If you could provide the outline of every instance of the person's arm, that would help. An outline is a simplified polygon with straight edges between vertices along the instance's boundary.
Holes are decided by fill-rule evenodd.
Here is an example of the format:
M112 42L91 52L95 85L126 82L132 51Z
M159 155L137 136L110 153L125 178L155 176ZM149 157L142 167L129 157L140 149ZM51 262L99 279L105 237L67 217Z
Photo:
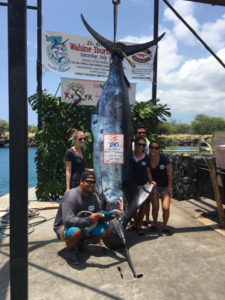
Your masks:
M172 182L173 178L172 171L172 167L171 163L170 163L166 165L166 168L168 176L168 189L169 195L172 195Z
M65 194L64 197L66 197L62 204L62 215L63 225L67 227L77 227L82 228L91 226L92 222L90 217L89 215L84 217L77 217L76 214L78 213L77 208L76 202L72 201L71 202L71 197L73 197L73 194L71 193L72 189L71 191Z
M146 169L147 175L149 182L150 183L152 183L153 180L150 167L147 167Z
M94 172L94 169L89 168L85 168L85 170L89 171Z
M70 191L70 187L71 173L71 169L72 165L71 161L67 161L65 162L66 168L66 193L69 189Z
M147 167L146 170L149 182L150 183L152 183L155 188L157 184L154 180L153 182L153 180L150 167Z

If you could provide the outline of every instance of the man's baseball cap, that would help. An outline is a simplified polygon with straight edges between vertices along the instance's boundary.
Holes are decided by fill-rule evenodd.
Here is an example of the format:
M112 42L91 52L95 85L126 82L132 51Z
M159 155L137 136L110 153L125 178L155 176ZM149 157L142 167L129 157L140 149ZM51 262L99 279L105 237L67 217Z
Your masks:
M87 179L87 178L94 179L95 179L95 176L93 171L90 171L86 170L82 172L81 176L81 180L83 181Z

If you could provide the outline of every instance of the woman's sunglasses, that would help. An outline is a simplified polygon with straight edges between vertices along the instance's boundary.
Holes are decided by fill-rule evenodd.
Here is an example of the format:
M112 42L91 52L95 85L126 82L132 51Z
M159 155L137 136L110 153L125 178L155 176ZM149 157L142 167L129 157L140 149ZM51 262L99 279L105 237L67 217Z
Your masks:
M153 150L153 149L158 150L159 150L159 147L150 146L149 148Z
M84 140L85 142L86 138L84 137L82 137L77 140L81 141Z
M147 144L137 143L135 144L141 147L145 147L146 145Z

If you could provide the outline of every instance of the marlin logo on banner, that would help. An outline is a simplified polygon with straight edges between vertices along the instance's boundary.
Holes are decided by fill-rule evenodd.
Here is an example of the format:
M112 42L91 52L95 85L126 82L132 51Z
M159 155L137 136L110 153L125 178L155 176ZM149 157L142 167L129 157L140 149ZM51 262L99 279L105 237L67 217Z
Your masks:
M68 55L67 47L66 42L69 40L62 41L62 36L51 36L45 35L47 46L46 50L49 61L48 66L52 69L59 72L67 72L70 68L70 66L69 66L71 62Z

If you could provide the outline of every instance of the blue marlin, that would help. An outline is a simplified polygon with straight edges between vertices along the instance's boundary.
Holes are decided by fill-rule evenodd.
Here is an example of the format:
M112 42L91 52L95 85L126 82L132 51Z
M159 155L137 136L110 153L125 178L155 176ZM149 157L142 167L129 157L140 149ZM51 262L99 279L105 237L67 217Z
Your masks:
M93 147L93 164L96 180L95 192L103 198L106 204L106 210L112 210L123 206L124 216L122 220L114 219L110 221L115 233L119 236L125 249L128 263L133 273L134 277L138 277L134 269L127 246L123 227L149 195L149 191L144 190L140 194L137 184L133 179L132 172L132 124L130 106L128 94L129 83L124 73L122 62L125 57L143 51L156 44L165 35L163 34L156 40L142 44L134 45L126 45L120 42L114 43L99 35L95 30L90 27L82 15L80 15L85 26L95 39L109 51L112 55L112 60L110 68L110 72L107 80L102 87L102 94L97 105L96 112L92 117L92 122L91 127L94 140ZM123 163L117 164L105 164L103 158L104 144L104 135L110 135L114 136L123 135ZM103 241L110 248L118 248L118 244L115 238L108 238Z
M102 87L102 93L97 106L96 113L92 117L92 122L91 127L94 140L93 147L93 165L96 178L96 192L104 197L107 210L115 208L119 208L120 200L125 198L126 196L125 188L132 179L132 126L130 104L128 94L129 83L124 73L122 62L124 57L143 51L154 45L163 37L165 33L160 36L157 40L151 41L143 44L131 45L126 45L120 42L114 43L108 40L107 40L90 27L82 15L81 14L82 21L87 29L97 41L105 47L112 55L112 59L109 76L107 80ZM123 142L124 146L124 159L123 164L105 164L103 160L103 134L122 134L124 138ZM134 206L134 211L138 208Z

